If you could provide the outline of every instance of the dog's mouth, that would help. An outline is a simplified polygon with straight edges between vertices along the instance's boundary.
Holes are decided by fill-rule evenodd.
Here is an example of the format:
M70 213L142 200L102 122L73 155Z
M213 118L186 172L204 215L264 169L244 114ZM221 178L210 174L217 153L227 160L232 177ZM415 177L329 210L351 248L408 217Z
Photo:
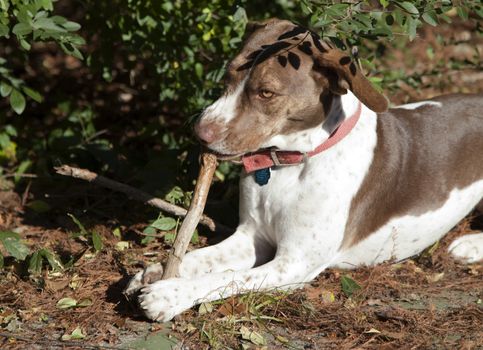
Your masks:
M278 148L276 147L266 147L255 150L252 150L245 152L229 154L225 153L222 153L209 149L209 152L215 155L219 160L223 161L227 161L240 162L244 156L253 154L269 150L278 150Z
M218 160L225 161L234 161L241 160L242 156L246 154L247 153L232 153L234 154L221 153L208 148L208 152L213 154L216 156Z

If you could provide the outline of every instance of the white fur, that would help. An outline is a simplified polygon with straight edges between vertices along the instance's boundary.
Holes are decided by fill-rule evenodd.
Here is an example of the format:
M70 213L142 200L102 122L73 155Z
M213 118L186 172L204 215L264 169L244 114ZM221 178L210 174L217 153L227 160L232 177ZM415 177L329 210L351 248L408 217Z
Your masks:
M232 93L221 97L211 105L205 109L200 119L202 119L204 123L209 124L213 123L221 126L221 129L217 131L220 135L226 133L228 123L235 117L239 99L245 87L248 76L234 89ZM225 140L223 138L210 144L210 148L216 152L227 155L232 152L227 147Z
M263 144L262 144L261 148L276 147L281 150L291 151L308 152L313 150L327 139L331 135L321 127L319 126L306 130L299 131L286 135L277 135L273 137Z
M341 248L351 203L368 171L372 161L377 140L377 115L363 105L361 118L350 134L330 149L311 158L299 165L272 169L270 182L263 187L255 183L253 174L242 174L240 185L240 225L231 237L217 245L188 253L180 267L180 277L156 282L143 286L139 282L141 278L133 279L130 292L141 289L140 304L147 316L152 319L166 321L185 310L200 302L217 299L252 290L263 290L277 288L295 288L312 279L327 267L334 266L352 267L362 265L369 265L392 258L399 260L419 252L440 237L483 197L483 180L463 189L451 192L447 201L438 209L419 216L404 216L393 219L375 233L353 247L345 250ZM313 147L315 135L324 135L320 130L312 129L305 135L300 133L294 136L280 137L275 140L280 145L291 142L297 143L297 147ZM341 99L344 116L353 115L359 101L353 94L349 93ZM256 261L269 261L270 246L276 248L275 257L271 261L254 268ZM453 251L469 250L455 247Z
M435 101L421 101L419 102L411 103L397 106L393 108L398 108L402 109L413 110L423 106L433 106L441 108L442 107L442 103Z
M466 263L475 263L483 260L483 233L477 233L475 234L470 234L462 236L453 241L448 250L455 258L462 261Z
M418 254L424 249L438 240L445 234L480 201L483 195L483 179L463 189L454 189L450 194L447 200L441 207L418 216L409 215L395 218L364 240L342 253L334 265L338 267L347 268L363 265L372 265L389 260L401 260ZM477 242L469 241L461 245L459 252L461 256L465 255L463 250L470 249L469 244ZM469 260L475 253L483 254L483 245L479 248L473 247L477 250L469 255ZM479 242L483 242L482 236Z
M225 125L234 118L236 113L236 109L240 96L244 89L247 79L246 77L236 88L231 94L221 96L221 97L208 107L205 109L201 118L207 122L212 122L216 121L224 125Z

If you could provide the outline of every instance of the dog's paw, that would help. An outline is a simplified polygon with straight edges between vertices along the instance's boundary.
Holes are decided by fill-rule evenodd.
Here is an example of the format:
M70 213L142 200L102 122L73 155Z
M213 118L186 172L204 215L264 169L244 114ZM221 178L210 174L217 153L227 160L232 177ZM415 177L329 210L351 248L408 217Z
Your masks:
M139 304L144 313L149 319L161 322L166 322L170 320L175 316L188 309L195 304L195 299L192 294L193 290L189 288L187 280L179 278L175 278L171 279L165 280L155 282L142 288L139 298Z
M163 267L160 263L156 263L149 266L143 270L137 273L130 281L124 291L124 294L128 296L132 296L142 288L145 286L160 280L163 274Z
M483 260L483 233L479 233L477 234L470 234L462 236L453 241L447 250L453 255L453 257L464 262L469 263L474 263Z

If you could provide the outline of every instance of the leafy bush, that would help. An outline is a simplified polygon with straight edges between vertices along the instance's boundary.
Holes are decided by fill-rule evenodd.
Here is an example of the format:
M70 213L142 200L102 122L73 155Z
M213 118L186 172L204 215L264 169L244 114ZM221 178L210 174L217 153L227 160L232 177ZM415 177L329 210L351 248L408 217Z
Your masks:
M93 71L101 74L106 81L110 82L123 77L135 88L157 96L165 108L191 115L205 106L219 93L224 64L238 49L248 20L247 12L252 15L249 19L261 19L276 15L296 20L313 28L342 48L357 46L371 48L362 55L370 62L375 54L373 42L382 39L386 42L404 37L412 41L416 35L416 29L424 23L435 26L442 22L450 22L448 11L455 10L461 18L467 19L470 12L483 18L483 8L479 2L470 0L457 2L434 0L403 1L391 0L349 2L304 0L299 2L283 1L270 5L260 1L192 1L178 1L168 0L153 2L119 0L107 2L88 0L80 11L84 13L82 20L84 29L82 34L91 45L87 50L87 62ZM54 14L53 0L0 1L0 37L9 38L13 33L19 46L13 49L17 55L22 49L28 51L36 41L55 41L66 53L82 59L80 48L86 41L76 33L81 25ZM0 58L0 94L4 97L10 96L10 103L14 111L20 114L25 108L25 94L39 103L42 99L39 93L28 87L9 70L7 60Z
M68 20L61 16L52 16L53 0L2 0L0 3L0 39L3 38L7 39L14 35L21 49L28 51L32 48L32 43L43 41L53 41L60 45L64 52L79 58L83 58L78 47L85 44L85 40L74 32L80 29L80 24ZM18 114L22 114L26 103L24 94L30 97L37 102L42 102L42 97L38 92L25 85L23 81L14 76L8 68L6 59L0 57L0 95L3 97L9 97L12 109ZM14 51L14 55L19 53Z
M233 5L234 1L162 1L156 2L134 1L119 1L103 2L92 0L87 2L88 12L86 26L88 30L96 30L88 35L99 33L99 42L96 50L89 55L89 62L93 68L102 70L104 78L109 81L124 72L129 75L134 83L142 79L142 89L156 91L161 102L171 102L170 106L185 112L193 111L207 104L207 96L214 96L213 91L223 75L223 63L236 49L241 41L247 21L245 9ZM140 62L150 62L142 67L143 71L138 71ZM119 64L114 68L112 62L114 56ZM113 6L117 11L112 11Z
M425 23L435 26L442 21L449 22L448 10L456 9L461 18L468 18L468 13L472 11L483 18L483 10L477 1L462 1L456 6L450 1L428 0L409 1L381 0L376 7L373 1L341 2L337 1L301 1L296 5L288 1L280 1L280 5L268 7L261 2L236 1L184 1L180 2L169 0L156 3L137 1L128 2L120 1L106 3L91 0L88 4L87 29L100 36L98 48L89 56L92 67L102 71L105 79L110 80L123 72L131 77L131 81L142 79L142 89L156 91L161 102L178 111L191 115L204 107L219 94L225 63L239 48L247 21L247 12L252 15L250 19L262 19L276 15L296 20L315 29L343 49L382 39L387 42L396 38L412 40L416 35L416 29ZM373 45L366 45L370 50L362 52L368 64L374 57ZM111 64L114 57L122 69L117 69ZM139 62L146 62L142 72L138 72ZM118 10L110 11L113 6ZM151 77L147 82L145 76Z

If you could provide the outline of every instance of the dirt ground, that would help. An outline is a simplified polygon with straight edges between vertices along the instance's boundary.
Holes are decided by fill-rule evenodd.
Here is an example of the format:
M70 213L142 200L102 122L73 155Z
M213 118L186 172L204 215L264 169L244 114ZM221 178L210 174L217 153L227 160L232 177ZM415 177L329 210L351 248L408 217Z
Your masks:
M451 241L460 235L483 229L483 218L474 214L464 220L442 240L419 256L396 264L386 264L371 268L359 268L352 271L327 270L306 287L291 294L277 293L254 293L194 308L166 324L147 322L121 293L129 277L144 266L165 258L170 245L161 238L146 245L140 244L141 233L153 216L153 211L122 196L72 179L71 187L43 190L32 188L36 196L42 195L54 209L45 214L37 214L22 204L25 193L0 192L0 230L12 230L20 234L32 251L41 247L48 248L57 253L63 261L73 261L70 267L54 273L45 270L38 276L29 276L24 265L7 259L7 268L0 272L0 349L170 349L204 349L208 348L243 349L481 349L483 345L483 264L463 265L451 259L446 251ZM475 50L483 54L483 41L472 26L463 23L458 26L421 31L419 38L407 47L394 50L385 64L416 78L400 85L390 99L396 104L430 97L445 92L483 92L483 71L479 69L452 69L451 57L474 59ZM89 230L97 232L102 238L104 248L97 254L83 239L71 237L77 229L65 213L76 213ZM220 238L205 232L193 249ZM439 42L437 34L454 39L450 45ZM342 281L356 281L349 292L343 288ZM72 298L68 307L60 308L58 302L64 298Z

